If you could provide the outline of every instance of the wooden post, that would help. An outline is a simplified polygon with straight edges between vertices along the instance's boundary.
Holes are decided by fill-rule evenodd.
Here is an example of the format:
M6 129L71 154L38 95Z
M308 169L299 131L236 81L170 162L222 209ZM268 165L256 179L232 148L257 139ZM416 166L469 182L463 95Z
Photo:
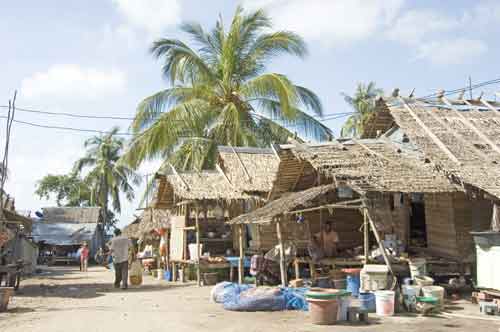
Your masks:
M281 221L279 218L276 222L276 227L277 235L279 243L280 259L280 269L281 275L282 287L286 287L287 285L287 277L285 259L284 247L283 242L281 226Z
M200 239L199 218L198 214L199 212L198 205L196 205L195 212L195 221L196 235L197 255L196 264L197 282L198 286L201 286L201 275L200 260L201 256Z
M367 264L369 259L369 225L367 215L366 207L365 206L362 210L363 214L363 219L364 223L363 223L364 243L364 250L365 264Z
M365 212L372 230L383 256L385 262L388 267L389 270L394 277L393 269L392 271L392 266L386 252L385 247L383 243L380 238L379 234L374 223L369 214L366 210L366 205L365 208Z
M296 258L294 261L295 274L295 278L298 279L300 278L300 267L298 259Z
M238 229L239 249L238 272L238 282L239 284L243 284L244 274L244 260L243 233L243 229L244 225L240 224L239 226L238 224Z

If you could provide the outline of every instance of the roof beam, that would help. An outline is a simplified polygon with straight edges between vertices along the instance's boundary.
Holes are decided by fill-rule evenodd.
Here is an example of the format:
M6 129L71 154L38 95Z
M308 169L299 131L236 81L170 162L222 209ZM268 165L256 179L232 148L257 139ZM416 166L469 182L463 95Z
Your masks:
M281 159L274 145L275 144L271 144L270 146L273 152L273 153L279 162Z
M500 148L492 141L482 132L466 117L445 97L442 97L442 101L448 106L456 113L458 117L462 119L463 123L485 142L496 152L500 154ZM472 107L475 107L468 102L468 101L464 100L465 103Z
M223 175L223 176L229 185L230 184L232 187L232 183L231 182L223 170L218 163L217 165L216 163L216 168L218 172L222 175Z
M240 165L242 168L245 174L248 181L251 181L251 178L249 174L247 169L246 168L237 152L231 144L229 144L229 145L232 150L232 151L236 156Z
M360 142L356 139L352 139L352 141L360 146L371 154L383 159L388 162L392 163L392 160L391 160L385 156L380 153L373 150L366 145Z
M170 162L169 164L168 164L174 174L181 182L186 189L189 190L189 186L188 185L185 181L180 175L175 168Z
M413 110L406 102L402 97L397 98L402 102L405 108L414 119L417 123L431 139L448 157L451 160L455 163L460 164L460 162L456 157L448 148L425 124L417 115Z

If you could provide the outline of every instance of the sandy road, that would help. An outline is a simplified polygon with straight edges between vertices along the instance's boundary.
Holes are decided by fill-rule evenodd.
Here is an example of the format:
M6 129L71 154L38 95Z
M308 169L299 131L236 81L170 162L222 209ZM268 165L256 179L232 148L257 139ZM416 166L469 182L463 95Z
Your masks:
M111 272L101 268L91 268L88 273L81 273L76 268L60 267L51 269L43 275L23 282L21 291L13 300L7 313L0 313L0 332L106 332L115 331L126 332L173 331L177 332L192 331L216 331L220 332L233 331L257 332L276 331L403 331L499 331L500 325L494 322L449 318L396 317L380 320L373 318L369 326L356 326L342 325L326 327L314 326L308 323L307 313L299 312L255 313L241 313L224 311L221 306L209 302L210 287L201 288L188 284L170 284L147 277L144 285L139 288L125 291L112 289L111 285L113 276Z

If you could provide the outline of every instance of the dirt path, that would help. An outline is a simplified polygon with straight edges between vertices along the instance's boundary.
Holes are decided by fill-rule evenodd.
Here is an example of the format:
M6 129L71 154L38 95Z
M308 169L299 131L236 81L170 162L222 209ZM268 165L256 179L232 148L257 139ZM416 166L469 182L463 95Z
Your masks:
M480 321L463 319L404 317L394 317L380 321L374 317L370 326L347 326L324 327L309 325L306 312L254 313L241 313L224 311L220 305L209 303L210 288L199 288L193 285L179 284L172 284L147 278L144 285L137 289L130 289L126 291L114 290L111 286L113 276L111 272L101 268L91 268L88 273L82 273L74 268L53 268L46 274L23 282L21 292L12 300L8 313L0 313L0 331L5 332L104 332L117 331L124 332L173 331L177 332L192 331L243 331L247 332L284 331L345 331L469 331L490 331L499 332L500 325L495 322Z

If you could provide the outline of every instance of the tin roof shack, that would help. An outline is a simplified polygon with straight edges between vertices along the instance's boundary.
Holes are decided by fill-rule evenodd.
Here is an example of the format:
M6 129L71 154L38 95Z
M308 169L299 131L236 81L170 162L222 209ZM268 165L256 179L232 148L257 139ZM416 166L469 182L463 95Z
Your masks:
M450 100L440 91L434 99L422 100L400 97L380 98L377 103L378 110L367 124L363 136L368 137L382 136L402 147L411 146L418 151L421 160L434 168L453 182L463 187L463 192L443 196L427 194L423 197L426 202L424 212L430 239L439 249L440 253L465 258L473 256L473 239L470 232L489 230L493 204L498 202L500 195L500 118L499 113L500 103L483 100ZM439 222L428 222L433 219Z
M55 257L56 261L69 261L74 260L74 254L85 241L88 245L92 258L98 249L104 245L104 237L101 208L97 207L52 207L50 208L43 208L43 218L33 223L33 240L40 245L40 250L51 250L55 249L56 254Z

